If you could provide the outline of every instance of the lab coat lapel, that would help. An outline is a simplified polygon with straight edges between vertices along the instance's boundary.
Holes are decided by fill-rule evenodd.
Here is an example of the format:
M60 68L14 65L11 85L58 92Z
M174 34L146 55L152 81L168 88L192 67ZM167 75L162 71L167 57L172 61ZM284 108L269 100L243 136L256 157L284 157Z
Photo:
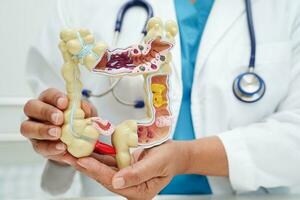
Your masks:
M202 37L198 55L197 63L196 66L195 77L199 77L199 74L208 57L212 51L218 43L224 36L238 18L242 16L243 12L245 9L245 5L243 0L215 0L214 4L209 17Z
M231 29L237 20L242 17L245 12L245 5L244 0L215 0L214 4L209 17L202 37L198 53L194 76L194 81L192 93L192 110L192 115L194 127L198 138L203 136L203 132L201 124L206 122L200 120L202 119L199 113L199 93L202 93L199 89L199 78L202 71L209 56L214 49L225 36L227 32ZM252 6L260 0L251 0ZM223 61L219 61L221 65ZM209 74L205 74L205 76L209 76ZM198 122L201 121L201 123Z
M172 112L174 117L174 125L177 124L178 117L179 115L183 92L182 87L182 68L181 47L180 34L179 32L175 40L176 43L174 48L172 51L172 66L173 70L172 71L173 80L173 85L171 89L174 92L171 92L173 96L172 98L173 100ZM169 0L171 5L173 14L172 15L172 20L176 21L178 23L176 15L176 11L175 7L174 0ZM172 130L171 138L173 138L174 133L175 129L175 125Z
M192 108L192 118L196 136L198 138L204 137L202 128L205 123L199 112L200 107L199 102L199 91L199 78L201 73L210 54L230 29L233 25L235 21L241 17L245 9L244 0L215 0L214 4L209 17L207 21L205 29L203 33L199 49L195 68L193 89L192 90L191 104ZM205 76L209 76L206 73Z

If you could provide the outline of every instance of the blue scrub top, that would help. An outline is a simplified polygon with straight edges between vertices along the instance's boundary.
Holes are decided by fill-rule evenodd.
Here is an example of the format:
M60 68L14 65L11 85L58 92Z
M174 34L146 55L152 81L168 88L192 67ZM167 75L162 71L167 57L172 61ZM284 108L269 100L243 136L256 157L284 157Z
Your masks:
M174 135L174 140L193 140L195 137L191 114L191 91L193 82L195 65L199 47L200 40L205 27L206 23L214 2L214 0L194 0L194 4L192 0L174 0L175 2L176 11L180 34L181 42L182 68L183 97L178 120ZM208 182L206 176L196 175L176 175L167 187L162 190L160 194L211 194L211 190Z

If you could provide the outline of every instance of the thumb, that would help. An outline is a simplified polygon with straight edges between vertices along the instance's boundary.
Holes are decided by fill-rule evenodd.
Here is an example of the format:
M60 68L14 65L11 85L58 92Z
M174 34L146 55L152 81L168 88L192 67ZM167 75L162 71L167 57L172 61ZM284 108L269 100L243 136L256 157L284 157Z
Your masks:
M144 158L144 159L128 167L121 170L113 176L112 183L114 189L122 189L138 185L147 181L153 178L153 177L157 177L160 176L159 173L159 168L158 163L160 162L154 162L153 159L149 158Z

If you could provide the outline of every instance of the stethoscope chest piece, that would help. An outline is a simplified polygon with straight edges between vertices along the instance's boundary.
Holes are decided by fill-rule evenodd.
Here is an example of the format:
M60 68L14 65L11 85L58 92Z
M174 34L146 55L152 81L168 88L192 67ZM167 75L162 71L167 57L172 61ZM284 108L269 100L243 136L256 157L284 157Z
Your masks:
M234 80L233 85L233 92L236 97L237 98L241 101L245 102L246 103L253 103L261 99L264 95L266 90L266 86L265 83L261 77L257 74L253 72L247 72L242 74L241 74Z

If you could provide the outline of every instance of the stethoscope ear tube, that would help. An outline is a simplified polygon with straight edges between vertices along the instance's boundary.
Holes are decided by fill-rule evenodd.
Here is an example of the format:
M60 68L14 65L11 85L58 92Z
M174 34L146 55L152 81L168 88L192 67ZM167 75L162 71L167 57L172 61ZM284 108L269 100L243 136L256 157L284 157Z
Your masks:
M152 6L147 2L143 0L131 0L124 4L120 9L117 16L115 27L115 32L116 32L120 33L122 28L123 22L124 17L126 13L130 8L135 7L140 7L144 8L147 14L147 19L144 26L142 30L142 34L146 35L147 31L147 23L151 17L152 18L154 15L154 14Z

